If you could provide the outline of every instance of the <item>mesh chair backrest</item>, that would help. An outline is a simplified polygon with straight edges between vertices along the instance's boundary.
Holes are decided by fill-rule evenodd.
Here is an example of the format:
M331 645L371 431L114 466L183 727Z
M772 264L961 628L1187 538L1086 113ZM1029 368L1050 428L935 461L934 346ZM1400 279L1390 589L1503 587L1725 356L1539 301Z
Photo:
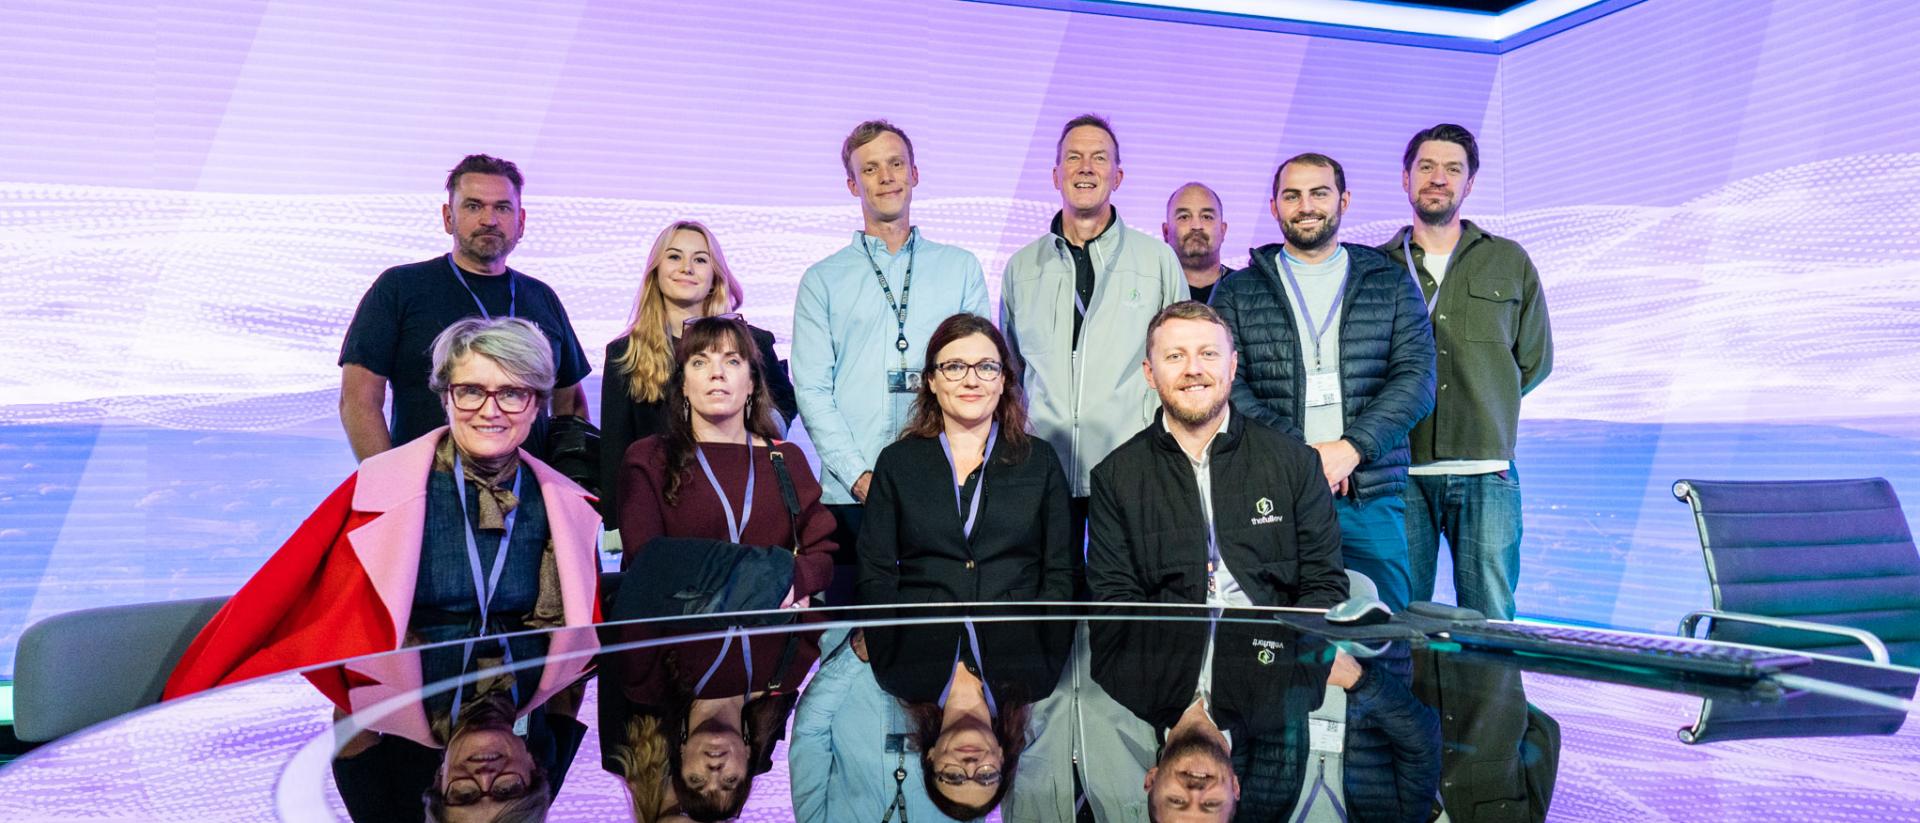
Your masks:
M1920 561L1908 522L1890 485L1882 478L1848 480L1796 481L1680 481L1675 490L1693 507L1717 609L1866 629L1884 640L1895 663L1920 665ZM1861 657L1867 654L1859 644L1833 637L1716 620L1710 635L1716 639Z

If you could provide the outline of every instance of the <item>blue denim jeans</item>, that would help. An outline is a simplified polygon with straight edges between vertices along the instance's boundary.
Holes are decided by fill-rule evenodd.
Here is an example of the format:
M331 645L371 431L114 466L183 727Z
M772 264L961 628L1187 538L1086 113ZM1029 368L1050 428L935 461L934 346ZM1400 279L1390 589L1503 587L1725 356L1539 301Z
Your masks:
M1364 574L1377 586L1380 599L1396 612L1404 609L1411 600L1405 500L1397 496L1381 496L1357 503L1350 497L1335 497L1335 506L1341 531L1343 560L1346 568Z
M1439 539L1444 535L1451 554L1457 600L1460 606L1475 609L1494 619L1512 619L1515 613L1514 593L1517 583L1522 532L1520 487L1517 472L1511 465L1507 471L1475 475L1413 475L1404 493L1407 540L1411 564L1413 600L1428 600L1434 593Z

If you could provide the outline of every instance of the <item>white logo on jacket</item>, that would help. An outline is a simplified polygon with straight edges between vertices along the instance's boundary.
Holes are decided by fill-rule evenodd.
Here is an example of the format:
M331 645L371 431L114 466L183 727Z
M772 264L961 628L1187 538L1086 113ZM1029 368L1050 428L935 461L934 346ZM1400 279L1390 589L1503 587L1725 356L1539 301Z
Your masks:
M1254 510L1257 516L1251 519L1251 525L1264 525L1282 522L1283 516L1271 514L1274 510L1274 504L1270 498L1262 497L1255 504Z

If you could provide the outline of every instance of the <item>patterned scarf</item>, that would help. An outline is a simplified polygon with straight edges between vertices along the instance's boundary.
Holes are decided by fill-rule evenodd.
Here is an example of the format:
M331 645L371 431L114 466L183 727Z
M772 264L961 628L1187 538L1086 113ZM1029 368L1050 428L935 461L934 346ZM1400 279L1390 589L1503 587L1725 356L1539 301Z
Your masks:
M520 463L517 450L490 467L486 466L466 455L462 455L461 465L467 481L478 488L478 528L491 530L505 530L504 517L518 506L519 501L512 491L512 481ZM451 472L454 462L455 443L450 435L443 439L436 452L432 470L439 472Z

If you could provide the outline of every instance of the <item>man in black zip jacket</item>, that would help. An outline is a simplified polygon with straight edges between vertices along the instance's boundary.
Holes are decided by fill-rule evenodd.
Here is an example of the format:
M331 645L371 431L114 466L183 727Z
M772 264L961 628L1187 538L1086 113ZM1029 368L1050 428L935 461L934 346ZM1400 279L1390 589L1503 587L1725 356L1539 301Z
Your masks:
M1379 589L1380 599L1396 611L1408 605L1411 588L1403 490L1407 484L1409 459L1408 433L1435 405L1435 343L1419 288L1405 270L1375 248L1338 242L1339 221L1350 200L1340 165L1324 155L1304 154L1283 162L1276 173L1271 209L1287 241L1253 250L1249 267L1227 277L1214 289L1212 305L1229 327L1243 360L1230 393L1235 412L1313 446L1335 499L1344 565L1367 576Z
M1087 577L1094 600L1249 606L1330 607L1347 597L1347 580L1341 558L1339 525L1317 453L1303 443L1264 426L1229 417L1228 398L1237 360L1226 324L1206 305L1186 300L1161 310L1148 325L1145 374L1164 407L1155 422L1120 446L1093 470Z

